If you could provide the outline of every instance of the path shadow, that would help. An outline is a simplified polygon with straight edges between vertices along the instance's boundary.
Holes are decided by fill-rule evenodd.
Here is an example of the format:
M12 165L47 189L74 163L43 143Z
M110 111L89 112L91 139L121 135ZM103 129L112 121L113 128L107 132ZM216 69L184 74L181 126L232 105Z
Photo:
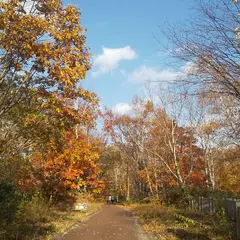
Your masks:
M204 234L196 233L189 232L183 229L168 229L168 233L169 232L175 235L180 239L185 240L210 240L212 239L205 235Z

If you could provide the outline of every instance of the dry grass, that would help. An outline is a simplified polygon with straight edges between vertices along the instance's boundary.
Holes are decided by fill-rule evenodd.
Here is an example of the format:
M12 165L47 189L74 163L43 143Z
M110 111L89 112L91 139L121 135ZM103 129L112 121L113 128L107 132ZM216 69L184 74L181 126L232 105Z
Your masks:
M3 240L48 240L53 239L54 236L59 236L67 230L72 226L79 222L86 220L91 214L99 210L103 204L95 201L88 198L90 197L83 194L81 195L75 195L62 198L57 204L51 204L43 199L37 196L32 198L31 201L22 201L14 215L14 220L10 224L6 224L3 220L0 223L5 223L4 226L0 225L0 239ZM85 211L75 211L74 209L75 203L87 203L88 209Z
M46 239L48 240L52 239L57 236L56 235L60 236L61 235L76 224L83 221L87 220L92 214L98 211L102 208L103 204L104 203L92 201L94 200L89 201L86 196L82 195L80 195L75 199L74 200L74 204L70 199L70 203L65 202L65 203L66 204L62 203L56 207L53 211L53 219L51 223L55 230L53 234L52 232ZM87 203L88 210L84 211L75 211L74 208L75 203Z
M183 210L177 209L173 207L168 207L157 204L136 204L127 207L134 211L139 218L142 225L145 231L151 233L154 239L169 240L185 239L198 240L228 240L233 239L229 236L231 235L230 225L224 216L214 215L209 215L198 213L188 210Z

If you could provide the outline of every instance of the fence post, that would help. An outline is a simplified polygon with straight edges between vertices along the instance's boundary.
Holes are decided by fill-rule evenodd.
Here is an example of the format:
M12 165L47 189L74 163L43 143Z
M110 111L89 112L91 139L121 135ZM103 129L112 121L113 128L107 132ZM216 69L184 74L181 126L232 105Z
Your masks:
M210 198L211 204L211 212L213 215L214 211L214 199L212 198Z
M212 199L213 209L213 213L217 212L216 211L216 201L213 197Z
M209 198L209 212L212 213L212 200L213 199Z
M215 205L215 202L213 198L211 198L212 210L211 208L212 213L215 213L214 209Z
M237 201L236 204L236 227L237 239L240 239L240 201Z
M202 196L200 196L199 199L199 209L202 213Z
M198 210L201 211L201 206L200 208L201 204L200 202L202 201L200 201L201 197L199 195L198 200Z

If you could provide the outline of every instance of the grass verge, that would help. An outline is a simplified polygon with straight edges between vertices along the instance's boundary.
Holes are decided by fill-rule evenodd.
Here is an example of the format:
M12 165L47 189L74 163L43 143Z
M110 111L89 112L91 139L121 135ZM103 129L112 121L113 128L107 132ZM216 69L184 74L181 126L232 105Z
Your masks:
M62 235L72 227L78 223L84 221L85 221L93 214L101 209L104 203L92 201L87 200L85 196L78 196L75 202L82 203L87 203L87 210L83 211L75 211L73 208L72 204L70 204L70 207L67 203L66 205L62 203L55 208L52 213L53 217L53 219L51 223L54 229L54 232L53 232L46 237L46 240L56 239L60 239Z
M103 203L97 202L89 196L82 194L78 194L80 195L65 196L62 200L55 204L47 202L41 198L37 197L33 197L31 200L23 201L17 206L16 210L13 215L11 221L7 221L2 217L3 221L0 221L0 240L46 240L55 239L55 237L60 236L72 226L82 221L86 220L89 216L98 211L102 207ZM87 203L87 210L83 211L75 211L74 209L76 203ZM8 214L8 211L5 213Z
M216 214L212 215L201 213L196 212L184 209L184 210L179 209L172 207L168 207L157 204L150 203L152 204L135 204L127 206L126 207L134 211L139 218L140 222L144 230L152 235L154 239L169 240L176 240L181 239L188 240L231 240L231 227L227 219L224 214Z

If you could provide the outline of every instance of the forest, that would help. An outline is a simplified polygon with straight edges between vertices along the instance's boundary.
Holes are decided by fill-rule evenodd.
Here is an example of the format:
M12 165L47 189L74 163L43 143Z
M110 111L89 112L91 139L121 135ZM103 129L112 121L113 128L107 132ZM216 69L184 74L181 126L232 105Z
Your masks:
M171 63L183 66L182 73L175 81L153 82L149 81L144 88L144 94L133 97L130 114L121 115L110 109L102 109L98 95L84 88L80 83L86 79L87 73L92 68L92 56L86 42L85 29L81 24L80 9L72 5L64 6L61 0L37 0L30 3L26 0L9 0L0 2L0 239L44 239L39 237L54 231L49 223L59 218L56 208L63 202L78 195L103 200L109 195L118 196L121 201L135 202L140 201L158 201L164 204L173 204L179 206L186 206L190 200L200 196L230 198L239 198L240 194L240 116L239 112L240 94L239 29L240 25L238 1L224 0L198 3L198 16L187 23L174 26L168 23L162 33L171 44L158 43L167 51ZM99 127L99 120L104 121L103 128Z

